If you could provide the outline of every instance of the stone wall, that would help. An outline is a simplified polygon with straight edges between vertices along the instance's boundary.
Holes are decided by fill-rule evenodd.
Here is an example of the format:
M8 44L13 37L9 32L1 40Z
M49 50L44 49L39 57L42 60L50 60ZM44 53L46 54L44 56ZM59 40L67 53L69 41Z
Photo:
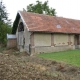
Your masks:
M59 51L70 50L75 49L74 40L74 35L69 34L71 35L67 34L57 34L43 33L34 33L34 35L32 35L31 42L31 53L37 53L50 52L55 52ZM33 44L34 44L34 45L33 46Z

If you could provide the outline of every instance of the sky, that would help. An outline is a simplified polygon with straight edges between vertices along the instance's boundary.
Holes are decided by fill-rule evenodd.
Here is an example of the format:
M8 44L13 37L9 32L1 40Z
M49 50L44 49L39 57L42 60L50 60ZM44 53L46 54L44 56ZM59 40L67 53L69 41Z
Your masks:
M80 20L80 0L48 0L48 3L49 7L51 7L55 9L56 9L56 13L58 14L55 14L59 17L63 17L67 18L76 19ZM11 21L14 22L16 15L19 10L23 10L24 7L26 9L27 6L32 3L35 4L36 2L36 0L2 0L4 4L6 7L7 11L9 14L9 19L13 20ZM47 0L38 0L42 2L47 1Z

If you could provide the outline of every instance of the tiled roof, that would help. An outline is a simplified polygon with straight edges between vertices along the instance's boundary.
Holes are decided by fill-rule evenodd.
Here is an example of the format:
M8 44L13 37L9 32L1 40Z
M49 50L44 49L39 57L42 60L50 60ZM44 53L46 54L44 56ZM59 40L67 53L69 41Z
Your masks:
M52 16L41 14L34 13L28 12L24 12L20 11L20 13L22 17L27 25L29 31L38 32L49 32L53 33L51 32L56 33L80 33L80 20L77 20L65 18L60 17Z

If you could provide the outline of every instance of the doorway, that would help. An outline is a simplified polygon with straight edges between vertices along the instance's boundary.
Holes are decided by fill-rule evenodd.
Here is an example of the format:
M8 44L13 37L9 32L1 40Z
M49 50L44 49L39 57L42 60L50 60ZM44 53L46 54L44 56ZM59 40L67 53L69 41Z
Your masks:
M79 47L79 35L75 35L75 49L78 49Z

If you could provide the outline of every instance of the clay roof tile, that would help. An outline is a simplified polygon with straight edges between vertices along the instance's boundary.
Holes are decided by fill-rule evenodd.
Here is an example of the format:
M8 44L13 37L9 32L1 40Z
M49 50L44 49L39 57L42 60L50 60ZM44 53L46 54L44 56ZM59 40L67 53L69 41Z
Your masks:
M63 33L80 33L80 20L76 20L65 18L60 17L52 16L41 14L34 13L28 12L24 12L20 11L21 15L28 26L29 31L33 31L34 33L34 31L49 32L56 32L60 33L58 32Z

